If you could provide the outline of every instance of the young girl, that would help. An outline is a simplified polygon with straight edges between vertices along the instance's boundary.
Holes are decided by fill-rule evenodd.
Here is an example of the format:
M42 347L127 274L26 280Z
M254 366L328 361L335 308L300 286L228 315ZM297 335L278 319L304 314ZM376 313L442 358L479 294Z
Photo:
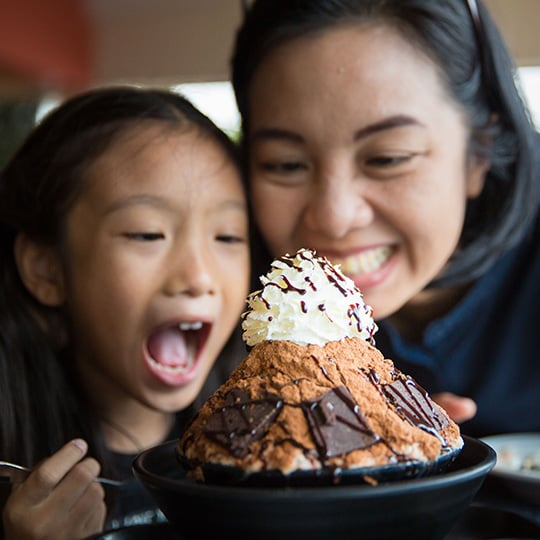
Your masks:
M92 91L68 100L35 129L2 173L0 184L0 269L0 458L36 469L24 482L14 484L3 513L5 540L82 538L106 528L154 520L157 512L150 501L133 493L136 482L125 488L111 488L105 500L103 487L93 479L98 475L129 479L133 455L181 432L182 412L195 400L217 357L235 328L248 290L249 268L247 211L234 146L216 126L181 97L164 91L115 88Z
M501 432L540 430L539 351L540 242L538 138L516 85L513 66L502 38L480 0L254 0L237 37L233 61L233 82L243 123L243 139L254 217L268 248L262 268L271 257L307 246L332 259L357 283L378 318L377 346L432 393L462 425L465 434L480 436Z

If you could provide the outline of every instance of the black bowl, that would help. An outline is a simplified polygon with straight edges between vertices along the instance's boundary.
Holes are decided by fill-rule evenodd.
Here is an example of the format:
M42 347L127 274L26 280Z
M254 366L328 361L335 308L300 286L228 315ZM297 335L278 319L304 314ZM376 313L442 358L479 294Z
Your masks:
M176 441L171 441L143 452L135 460L133 466L134 474L150 492L173 527L186 539L227 538L289 540L301 538L339 540L344 539L377 540L391 539L440 540L448 533L469 505L496 460L496 454L489 446L475 439L464 437L465 444L459 455L445 473L421 478L369 486L282 487L270 488L210 485L197 483L187 478L176 457Z
M153 540L157 539L162 540L181 540L169 523L160 523L158 524L147 524L124 527L114 530L106 531L87 538L86 540Z
M444 472L460 453L461 447L443 455L433 462L407 461L389 465L374 467L361 467L350 469L326 469L314 471L310 470L295 471L286 475L277 470L266 470L248 473L237 467L209 464L201 467L207 484L231 486L264 487L312 487L356 485L368 484L370 485L428 476ZM182 459L178 459L180 463L182 467Z

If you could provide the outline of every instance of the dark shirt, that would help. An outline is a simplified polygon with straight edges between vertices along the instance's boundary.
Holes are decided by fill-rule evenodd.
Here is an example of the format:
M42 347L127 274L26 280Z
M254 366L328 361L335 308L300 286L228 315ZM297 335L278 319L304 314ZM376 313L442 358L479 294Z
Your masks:
M110 530L130 526L154 523L159 523L167 521L165 517L150 494L142 484L133 477L132 464L137 455L114 453L113 458L117 478L128 480L126 484L120 487L106 487L107 496L108 512L104 530ZM166 440L177 440L194 413L193 409L188 409L177 414L175 425Z
M126 486L107 488L107 496L108 512L105 529L110 530L129 526L164 522L166 519L149 493L140 482L135 479L132 472L132 465L135 455L115 453L113 457L113 466L116 472L115 478L129 480ZM199 395L192 406L176 415L176 422L166 440L177 440L195 414L206 400L221 383L225 381L232 369L245 355L245 347L240 336L240 326L234 332L212 369Z
M112 477L122 480L127 480L126 484L119 487L110 487L104 486L106 491L107 515L104 530L111 530L129 526L165 522L165 518L150 494L143 485L134 478L132 471L132 463L137 455L113 453L111 470L115 471ZM245 355L245 347L240 336L240 327L238 327L220 355L207 379L203 388L192 406L185 410L177 413L175 424L165 440L177 440L196 412L216 388L225 380L232 369ZM0 476L0 516L11 491L11 484L8 477ZM0 540L3 538L2 520L0 518Z
M403 371L411 375L432 394L441 391L447 391L474 399L479 407L476 416L461 426L463 433L477 437L504 432L540 431L540 220L537 221L532 231L519 246L507 253L483 276L479 279L455 308L444 317L431 322L426 329L421 343L410 343L403 339L387 321L378 321L379 330L375 336L377 347Z

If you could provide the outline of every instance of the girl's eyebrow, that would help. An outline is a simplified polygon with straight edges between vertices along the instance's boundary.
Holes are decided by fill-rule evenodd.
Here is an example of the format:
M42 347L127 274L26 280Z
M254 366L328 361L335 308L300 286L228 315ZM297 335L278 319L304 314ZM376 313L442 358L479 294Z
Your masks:
M358 130L354 133L353 140L356 141L363 138L378 132L397 128L410 125L415 125L423 128L423 124L414 118L406 115L397 115L369 125ZM283 140L298 143L303 143L304 139L301 135L285 129L277 128L261 128L252 134L252 140Z
M149 206L174 211L174 209L167 198L154 195L144 194L139 194L120 199L113 202L104 210L104 215L106 215L129 208L136 206ZM247 208L247 204L244 200L230 199L225 199L218 205L218 210L235 210L245 212Z
M148 194L138 194L116 200L107 207L104 212L105 215L121 210L135 206L139 206L143 205L148 206L152 206L158 208L170 208L171 206L166 198Z

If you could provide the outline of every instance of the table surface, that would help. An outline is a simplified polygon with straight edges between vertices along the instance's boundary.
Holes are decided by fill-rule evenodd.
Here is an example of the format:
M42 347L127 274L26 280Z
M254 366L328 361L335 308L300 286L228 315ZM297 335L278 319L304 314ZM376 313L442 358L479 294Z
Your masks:
M469 508L461 520L444 540L458 540L503 539L507 540L518 539L540 539L540 507L532 505L509 496L496 482L488 476L482 487Z

